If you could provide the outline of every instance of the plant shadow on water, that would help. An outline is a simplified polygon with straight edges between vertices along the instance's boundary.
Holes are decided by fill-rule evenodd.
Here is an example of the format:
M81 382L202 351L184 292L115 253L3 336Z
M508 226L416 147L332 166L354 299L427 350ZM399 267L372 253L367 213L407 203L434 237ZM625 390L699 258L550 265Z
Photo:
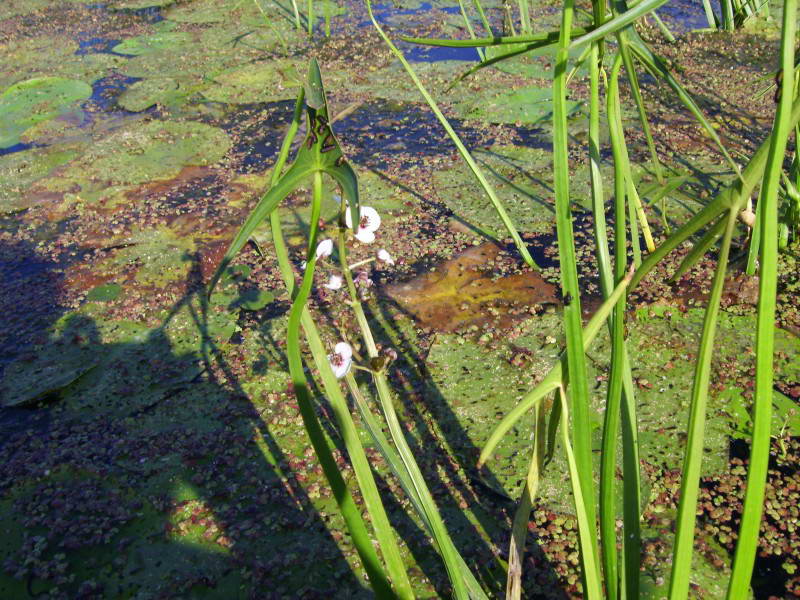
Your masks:
M51 322L36 324L39 337L56 322L57 332L39 350L77 355L89 369L71 384L54 391L34 408L0 409L3 443L0 447L0 528L5 541L0 556L0 597L19 598L53 592L68 597L191 597L258 598L286 597L319 598L344 593L349 597L370 597L366 588L359 582L335 540L341 538L332 497L319 500L327 510L319 512L299 481L319 481L303 438L276 431L291 430L296 411L290 403L270 408L276 426L273 432L240 384L236 369L223 359L209 326L209 311L197 265L192 272L190 290L171 310L162 327L134 330L128 341L104 342L105 325L86 315L74 314L59 319L60 309L47 312ZM170 339L170 321L184 316L199 338L199 347L187 352ZM26 305L27 290L43 291L27 285L18 289L17 303ZM57 298L59 281L51 281L44 291Z

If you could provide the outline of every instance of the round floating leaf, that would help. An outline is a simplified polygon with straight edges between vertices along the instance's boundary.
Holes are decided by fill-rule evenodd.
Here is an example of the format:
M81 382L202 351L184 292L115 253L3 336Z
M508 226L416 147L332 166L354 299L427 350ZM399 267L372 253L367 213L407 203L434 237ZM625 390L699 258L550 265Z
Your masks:
M134 112L138 112L143 111L157 103L165 104L179 95L180 91L180 84L172 78L153 78L136 82L133 84L119 96L117 102L122 108Z
M231 9L229 4L215 0L199 0L191 3L173 7L167 12L166 17L171 20L179 22L194 23L198 24L203 23L224 22L230 17Z
M191 41L192 37L189 33L179 32L163 31L148 35L142 35L127 39L113 47L113 51L122 54L133 55L138 56L147 54L158 50L171 49Z
M458 103L455 108L459 116L466 119L474 119L494 123L523 123L536 124L548 121L552 118L552 91L547 89L531 86L514 92L490 90L485 94L475 94ZM567 101L567 108L568 116L574 116L581 108L581 102Z
M552 203L552 171L550 154L543 149L508 146L496 146L486 150L478 150L473 154L498 194L512 220L521 231L543 233L550 231L555 223L555 210ZM454 168L435 172L433 176L434 186L440 199L468 226L500 237L504 227L495 210L466 166L460 163Z
M229 103L248 103L283 100L296 97L301 78L297 74L296 62L289 60L269 60L271 61L252 64L224 72L214 78L214 84L201 92L210 100Z
M225 132L217 128L197 122L177 122L154 121L143 124L137 123L116 132L96 144L84 156L70 164L67 175L79 180L110 181L115 184L137 184L175 176L185 166L201 166L213 164L221 159L230 148L230 141Z
M242 292L239 297L234 303L234 307L239 307L245 310L252 311L262 310L266 305L271 303L275 300L275 296L270 292L258 289L249 289Z
M115 10L138 10L147 8L164 7L173 4L177 0L118 0L109 4L109 8Z
M65 0L4 0L0 5L0 20L8 19L16 16L29 14L49 7L56 4L63 4ZM76 3L87 3L91 0L66 0L67 2Z
M41 77L31 79L14 84L0 95L0 148L7 148L19 143L19 137L24 131L40 122L46 121L73 108L77 102L88 99L92 94L92 87L82 81L53 77Z
M14 211L22 207L21 200L26 190L35 182L48 176L55 168L68 162L80 154L80 144L67 147L61 146L53 146L46 148L38 148L15 153L0 157L0 214Z
M106 284L98 286L89 291L87 295L87 300L91 301L104 302L112 301L116 299L122 291L122 287L118 284L113 283L111 284Z

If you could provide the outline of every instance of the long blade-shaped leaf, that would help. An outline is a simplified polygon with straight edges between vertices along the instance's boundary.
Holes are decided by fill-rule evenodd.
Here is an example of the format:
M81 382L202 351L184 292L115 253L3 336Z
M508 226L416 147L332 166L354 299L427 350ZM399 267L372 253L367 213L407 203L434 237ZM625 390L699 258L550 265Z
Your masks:
M634 21L651 11L656 9L667 2L667 0L644 0L638 3L634 8L628 10L607 21L601 26L594 29L585 35L573 40L569 45L569 49L571 50L604 38L621 30L629 25Z
M458 135L442 112L433 98L421 82L401 51L396 47L374 17L370 0L366 0L367 9L374 26L381 37L393 53L399 60L447 133L457 148L462 158L466 163L490 200L496 212L506 228L523 260L532 268L539 270L539 267L533 259L496 193Z
M778 254L777 205L779 182L787 141L793 126L790 107L794 90L794 78L788 75L793 72L795 51L797 0L785 0L781 46L781 65L785 75L782 82L780 100L774 124L759 210L762 223L759 294L756 345L757 349L753 436L742 520L727 598L731 600L739 600L746 597L752 572L758 542L769 456L771 411L773 388L773 363Z
M690 408L689 422L687 428L688 436L682 471L682 479L673 553L669 592L671 600L682 600L687 598L689 589L700 474L704 449L705 419L715 334L721 298L727 267L729 251L737 217L735 211L730 211L725 219L726 227L708 306L706 311L694 377Z
M581 318L580 292L577 273L577 262L571 212L568 133L566 97L566 83L570 36L575 0L563 0L561 31L555 63L553 89L553 157L556 223L562 291L566 300L563 313L568 368L572 384L571 393L572 411L571 434L577 458L577 480L573 480L573 488L581 491L575 494L579 520L586 519L592 530L580 530L581 556L587 599L600 598L601 577L597 560L596 511L594 501L594 484L589 413L589 395ZM581 506L578 497L588 498L587 502Z
M671 73L661 58L655 55L635 31L630 30L630 48L641 62L652 72L663 79L673 90L682 102L693 115L724 156L735 173L740 174L739 167L733 160L714 129L694 100Z
M406 36L399 36L402 41L415 44L444 47L481 47L526 44L536 44L544 42L551 44L557 43L560 34L559 30L541 33L510 36L495 36L480 38L463 39L435 38L422 38ZM572 29L572 35L583 35L593 29L592 28L576 28Z

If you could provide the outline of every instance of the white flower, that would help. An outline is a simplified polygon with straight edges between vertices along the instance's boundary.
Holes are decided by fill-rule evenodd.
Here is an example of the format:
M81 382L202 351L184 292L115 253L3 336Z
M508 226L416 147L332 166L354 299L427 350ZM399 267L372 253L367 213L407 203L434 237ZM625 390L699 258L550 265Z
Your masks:
M327 257L331 255L333 250L333 242L330 238L320 241L316 249L316 258Z
M331 275L328 283L322 285L324 287L331 290L337 290L341 288L343 283L342 277L338 275Z
M347 342L339 342L334 349L334 354L328 355L328 359L336 377L340 379L349 372L352 362L352 348Z
M384 249L378 251L377 255L377 259L390 265L394 265L395 261L388 251Z
M354 237L363 243L372 243L375 239L374 232L378 229L381 223L381 218L374 208L363 205L360 209L360 221ZM353 229L351 213L349 206L345 213L345 221L348 228Z

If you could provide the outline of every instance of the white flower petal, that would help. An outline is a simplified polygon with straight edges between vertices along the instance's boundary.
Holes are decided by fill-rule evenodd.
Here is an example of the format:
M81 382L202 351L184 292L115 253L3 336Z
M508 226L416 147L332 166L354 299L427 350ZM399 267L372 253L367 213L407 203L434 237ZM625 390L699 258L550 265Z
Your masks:
M348 203L345 207L345 222L346 226L348 229L352 229L353 227L351 212L349 204Z
M375 239L375 234L365 229L359 229L359 231L355 234L355 238L364 243L372 243Z
M333 250L333 241L330 239L326 239L319 242L316 251L316 258L327 257L331 255Z
M334 373L337 379L340 379L346 375L349 371L352 363L352 359L347 359L345 362L333 368Z
M333 290L337 290L341 288L343 283L342 277L338 275L331 275L329 279L328 283L324 284L323 287Z
M341 356L345 359L351 359L353 354L352 347L346 342L338 342L334 349L335 353Z
M339 342L334 349L334 354L327 356L331 366L337 379L341 378L348 373L352 364L352 349L350 345L345 342Z
M374 208L366 206L361 206L361 222L359 228L361 230L365 230L371 232L377 231L381 223L381 219L379 213Z
M384 249L380 249L377 254L377 258L381 261L386 263L389 265L394 265L395 261L388 251Z

